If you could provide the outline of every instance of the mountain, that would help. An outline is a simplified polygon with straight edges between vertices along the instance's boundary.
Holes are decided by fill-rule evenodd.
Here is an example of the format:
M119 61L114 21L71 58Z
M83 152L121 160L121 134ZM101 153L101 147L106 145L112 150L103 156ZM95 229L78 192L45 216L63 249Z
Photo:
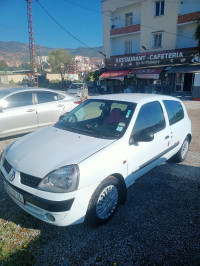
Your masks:
M26 58L29 58L29 44L11 41L12 42L6 42L0 41L0 60L1 60L6 56L10 56L14 54L19 60L21 56L22 61L26 61ZM102 58L102 55L97 51L102 51L102 47L89 48L85 47L80 47L76 49L64 48L62 49L64 49L73 56L73 57L78 55L82 56L86 56L91 58L95 57L100 58ZM36 55L48 55L48 54L53 48L37 45L36 46Z

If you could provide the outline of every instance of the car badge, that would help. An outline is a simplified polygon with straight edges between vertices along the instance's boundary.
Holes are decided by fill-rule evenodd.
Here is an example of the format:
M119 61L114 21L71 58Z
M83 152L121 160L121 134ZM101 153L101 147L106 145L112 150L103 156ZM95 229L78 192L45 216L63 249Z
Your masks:
M13 170L9 176L9 180L12 181L14 180L16 172Z

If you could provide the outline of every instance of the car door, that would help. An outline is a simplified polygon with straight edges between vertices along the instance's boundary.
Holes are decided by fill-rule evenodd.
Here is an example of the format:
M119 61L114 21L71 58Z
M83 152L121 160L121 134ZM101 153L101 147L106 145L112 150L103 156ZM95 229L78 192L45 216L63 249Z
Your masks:
M37 120L36 107L33 102L33 95L31 91L29 92L25 91L27 92L21 92L13 94L5 98L4 101L6 103L5 107L1 109L0 116L0 135L11 135L28 131L30 131L37 128L38 127Z
M133 129L132 134L133 138L139 135L141 139L142 134L153 134L153 139L146 141L134 141L129 145L128 150L128 176L126 181L128 186L134 182L135 178L136 179L157 165L165 161L165 154L168 150L170 138L169 132L169 128L166 122L166 113L164 113L163 109L159 101L155 101L144 104L140 107L138 113Z
M38 123L39 127L45 126L51 124L52 124L58 121L60 116L65 112L65 105L61 98L59 94L53 92L45 91L37 91L36 94L36 104L38 119Z

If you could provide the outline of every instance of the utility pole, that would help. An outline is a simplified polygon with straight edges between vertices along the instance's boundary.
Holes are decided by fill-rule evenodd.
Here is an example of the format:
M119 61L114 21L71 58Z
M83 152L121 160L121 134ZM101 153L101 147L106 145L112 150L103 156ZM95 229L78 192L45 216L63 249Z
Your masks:
M35 49L34 37L33 24L32 13L31 0L26 0L27 2L27 8L28 24L29 42L29 47L30 59L31 69L32 67L33 79L34 87L38 87L38 76L36 60Z

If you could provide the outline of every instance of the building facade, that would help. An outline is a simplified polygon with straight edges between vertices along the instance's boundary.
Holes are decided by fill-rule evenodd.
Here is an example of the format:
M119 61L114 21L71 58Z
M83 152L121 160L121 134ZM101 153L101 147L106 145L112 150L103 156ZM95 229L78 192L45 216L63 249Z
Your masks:
M198 43L194 36L198 18L200 18L200 0L109 0L103 0L102 5L103 29L103 36L104 52L106 56L106 72L99 78L103 80L106 78L121 80L122 81L125 77L128 83L139 84L147 87L157 84L161 84L170 92L189 92L193 91L195 77L200 73L200 57Z

